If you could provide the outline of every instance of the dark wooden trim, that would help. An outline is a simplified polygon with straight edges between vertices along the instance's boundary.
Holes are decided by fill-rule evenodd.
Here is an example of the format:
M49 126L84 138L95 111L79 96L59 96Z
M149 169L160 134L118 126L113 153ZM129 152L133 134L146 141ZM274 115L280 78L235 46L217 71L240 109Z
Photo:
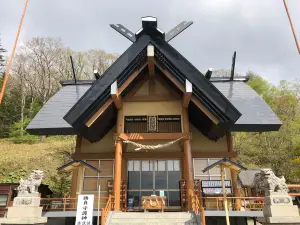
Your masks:
M158 82L163 86L164 86L169 93L173 96L179 99L183 98L182 97L182 96L179 92L179 91L175 89L162 78L161 75L156 75L155 77L157 82Z
M121 109L122 107L122 100L121 96L116 94L112 94L111 96L114 103L117 109Z
M154 75L152 75L149 80L149 96L151 96L156 95L155 90L155 82L153 76Z
M148 56L148 66L149 76L154 76L155 74L154 58L154 57L155 56Z
M192 96L192 92L185 92L183 98L183 106L184 108L188 108L188 106Z
M181 100L182 99L171 95L152 95L150 96L132 96L124 99L125 102L147 102L162 101L179 100Z
M126 98L133 96L148 80L149 77L147 76L141 76L138 78L136 79L140 79L137 82L137 84L129 90L126 96L125 95L124 100L125 102Z
M228 152L233 152L234 151L233 148L233 141L232 134L229 132L227 132L226 135L227 144Z
M155 62L155 64L163 73L170 81L172 81L173 84L180 90L182 91L180 92L185 92L184 86L169 73L169 71L166 71L168 70L162 68L159 64Z
M82 137L81 135L77 135L76 138L75 153L80 153L81 151Z
M146 63L138 70L137 70L134 72L130 76L122 85L122 86L118 88L119 94L121 94L126 88L139 74L146 66L148 64Z
M86 122L86 126L89 127L100 117L113 102L112 98L111 98L107 100L104 105L100 107L94 115Z
M125 140L140 140L138 141L147 140L175 140L181 138L184 140L189 139L189 134L187 133L120 133L119 136L120 139Z
M191 99L201 111L217 125L219 122L219 120L204 106L203 105L196 97L192 96L191 95ZM163 68L159 66L159 64L155 62L155 64L166 76L176 87L184 93L185 92L185 88L184 87L179 81L174 78L168 70L164 69Z

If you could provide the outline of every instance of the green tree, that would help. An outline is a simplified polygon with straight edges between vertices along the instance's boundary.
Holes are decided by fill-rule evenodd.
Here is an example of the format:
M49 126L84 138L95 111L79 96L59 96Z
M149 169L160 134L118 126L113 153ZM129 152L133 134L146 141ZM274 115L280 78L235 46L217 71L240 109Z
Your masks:
M299 99L300 93L298 87L299 83L296 81L292 83L283 80L278 87L273 86L258 75L253 73L249 73L250 77L248 84L250 86L261 95L280 119L283 124L278 132L248 133L239 133L235 134L235 146L239 154L239 160L250 167L271 167L277 175L284 175L288 182L300 182L300 171L298 158L300 154L300 108Z
M7 52L6 51L2 46L1 41L1 37L0 39L0 74L3 73L3 69L5 60L4 57L3 53Z

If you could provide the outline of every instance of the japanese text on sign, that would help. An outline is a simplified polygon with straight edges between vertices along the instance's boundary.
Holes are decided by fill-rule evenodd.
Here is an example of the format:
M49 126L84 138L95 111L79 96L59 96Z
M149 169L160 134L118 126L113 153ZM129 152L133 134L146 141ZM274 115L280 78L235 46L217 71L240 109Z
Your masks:
M75 225L92 225L93 215L94 197L94 195L79 195L78 197L77 210L76 217L76 221Z

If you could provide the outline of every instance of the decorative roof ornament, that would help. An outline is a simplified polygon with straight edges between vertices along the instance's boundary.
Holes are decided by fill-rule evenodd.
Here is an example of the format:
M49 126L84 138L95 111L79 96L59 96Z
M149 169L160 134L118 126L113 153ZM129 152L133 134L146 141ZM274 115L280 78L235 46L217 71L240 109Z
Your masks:
M135 33L134 33L124 26L120 24L110 24L110 26L126 38L132 42L136 42L136 41L144 32L149 33L155 35L156 31L166 42L170 41L183 31L191 25L194 23L191 21L184 21L179 24L172 29L167 33L165 35L165 32L160 29L157 25L157 17L148 16L146 17L142 17L142 28L141 28Z

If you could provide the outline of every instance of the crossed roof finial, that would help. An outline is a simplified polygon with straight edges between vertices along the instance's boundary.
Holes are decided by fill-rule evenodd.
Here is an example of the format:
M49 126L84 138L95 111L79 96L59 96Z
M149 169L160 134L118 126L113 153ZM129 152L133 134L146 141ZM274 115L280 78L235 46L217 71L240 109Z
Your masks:
M134 33L121 24L111 24L110 26L114 29L132 42L134 42L138 39L141 34L149 28L153 29L153 28L160 33L166 42L168 42L171 40L191 25L194 23L191 21L184 21L179 24L167 33L166 33L157 27L157 17L148 16L146 17L142 17L142 28L140 29L135 33Z

